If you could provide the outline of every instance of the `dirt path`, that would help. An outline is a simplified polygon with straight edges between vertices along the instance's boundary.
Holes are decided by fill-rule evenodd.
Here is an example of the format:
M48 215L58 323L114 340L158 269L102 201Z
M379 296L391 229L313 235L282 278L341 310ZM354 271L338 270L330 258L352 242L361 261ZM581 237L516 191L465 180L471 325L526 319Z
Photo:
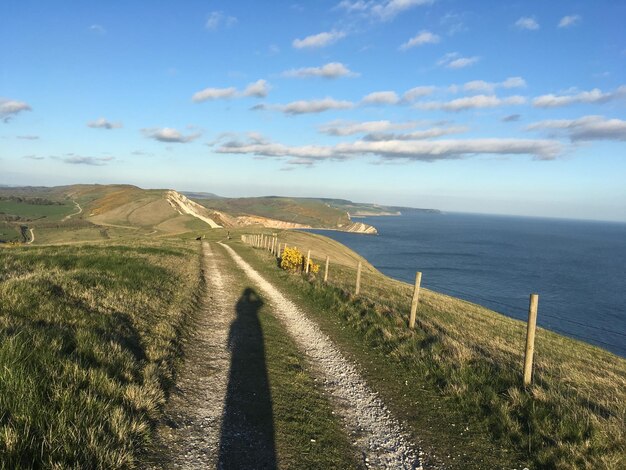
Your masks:
M226 271L219 265L225 261L215 254L208 243L203 243L203 265L206 284L206 292L202 310L196 323L191 337L185 347L185 366L177 381L177 389L171 396L165 411L165 425L160 427L157 445L159 454L151 468L180 468L197 469L218 468L221 428L231 355L228 346L229 328L235 314L233 306L236 301L236 293L228 289L230 282Z
M62 221L66 221L70 219L74 216L78 215L84 211L77 201L73 201L78 211L68 215L64 217Z
M362 453L366 465L373 468L408 469L422 468L416 452L409 443L399 423L394 419L381 401L360 376L355 367L341 355L330 339L289 300L247 263L229 246L219 243L226 249L233 259L270 302L273 312L284 324L286 328L308 360L314 370L322 380L322 388L330 396L350 435L354 437L354 444Z

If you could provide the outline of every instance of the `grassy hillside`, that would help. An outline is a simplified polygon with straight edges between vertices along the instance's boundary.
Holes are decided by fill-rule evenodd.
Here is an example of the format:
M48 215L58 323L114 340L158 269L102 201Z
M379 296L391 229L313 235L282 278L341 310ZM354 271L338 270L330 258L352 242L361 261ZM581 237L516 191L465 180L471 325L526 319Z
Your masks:
M619 469L626 467L626 361L599 348L538 328L536 342L534 384L527 390L521 385L525 330L525 324L474 304L423 289L418 314L417 328L412 331L406 327L412 291L411 285L390 279L371 268L364 270L360 296L354 298L355 262L331 263L330 285L320 283L320 277L307 279L280 271L269 254L241 246L239 250L271 279L298 299L301 305L343 349L345 353L361 365L368 380L378 390L394 412L408 423L415 438L450 468L560 468ZM322 265L326 254L341 260L342 245L322 242L323 237L298 234L298 239L291 239L291 233L282 233L282 239L304 251L311 247L316 261Z
M152 424L165 400L166 391L172 382L179 355L178 341L199 284L199 259L197 250L174 241L162 241L158 244L45 247L0 249L0 451L2 468L127 468L136 464L138 451L144 447L150 436Z
M206 231L209 227L206 223L190 214L183 214L169 202L167 190L146 190L130 185L75 185L53 188L0 188L0 241L11 242L28 242L32 239L30 229L34 230L35 244L88 241L106 241L112 239L123 239ZM207 210L203 215L211 218L211 213Z
M196 199L199 203L208 208L225 212L234 216L253 215L317 227L335 227L342 224L346 224L350 222L346 212L330 206L318 200L310 199L278 197L260 197L254 198L210 199Z

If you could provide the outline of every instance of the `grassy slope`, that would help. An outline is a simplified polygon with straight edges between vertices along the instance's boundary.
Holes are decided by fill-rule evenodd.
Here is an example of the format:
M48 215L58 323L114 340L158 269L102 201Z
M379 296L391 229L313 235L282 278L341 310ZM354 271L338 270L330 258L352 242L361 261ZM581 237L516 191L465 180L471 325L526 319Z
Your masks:
M34 247L0 250L0 468L60 467L103 468L130 467L136 462L137 454L150 438L152 423L165 399L165 392L172 381L178 353L178 341L186 313L191 309L199 282L197 249L187 248L179 242L168 241L155 245L130 246Z
M525 324L470 303L424 290L418 312L418 329L408 331L406 321L411 295L411 286L390 279L374 271L364 271L361 296L355 300L345 293L353 289L355 272L352 267L331 265L331 286L324 286L319 281L309 282L279 270L266 254L239 247L242 252L266 275L291 294L363 369L364 374L373 386L381 392L395 412L407 421L416 439L453 468L503 468L524 464L546 468L624 468L626 456L625 420L626 412L626 361L601 349L540 329L537 334L534 384L528 391L521 388L521 370L525 332ZM321 246L318 238L312 236L310 246Z

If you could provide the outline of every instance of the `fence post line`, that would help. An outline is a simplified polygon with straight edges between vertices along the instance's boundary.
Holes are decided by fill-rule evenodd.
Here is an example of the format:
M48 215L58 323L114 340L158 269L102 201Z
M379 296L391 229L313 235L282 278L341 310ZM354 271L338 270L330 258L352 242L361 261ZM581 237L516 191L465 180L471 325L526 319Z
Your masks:
M324 282L326 283L328 279L329 263L329 257L327 254L326 259L324 277Z
M419 301L419 294L422 276L422 272L417 272L416 275L414 289L411 306L409 325L409 329L414 329L415 325L416 317L417 306Z
M307 255L305 271L308 275L309 272L309 267L311 252L310 248L307 253Z
M534 347L536 326L538 303L538 294L531 294L530 296L526 343L524 365L524 371L523 382L524 386L529 386L532 381L533 363Z
M360 261L358 262L357 271L356 282L355 291L355 295L359 295L360 291L361 275L362 266L362 262Z

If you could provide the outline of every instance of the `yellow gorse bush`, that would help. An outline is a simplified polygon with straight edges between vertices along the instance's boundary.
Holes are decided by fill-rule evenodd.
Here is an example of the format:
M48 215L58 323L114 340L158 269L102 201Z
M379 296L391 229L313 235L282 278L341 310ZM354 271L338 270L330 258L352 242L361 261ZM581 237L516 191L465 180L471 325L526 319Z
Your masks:
M282 254L281 261L280 265L282 269L290 271L295 272L302 269L305 265L305 258L303 254L296 248L285 247L285 248ZM311 260L309 260L309 272L314 274L319 272L320 265L316 264Z
M294 272L301 268L303 264L303 256L301 252L295 248L285 247L285 248L282 254L280 266L283 269Z

